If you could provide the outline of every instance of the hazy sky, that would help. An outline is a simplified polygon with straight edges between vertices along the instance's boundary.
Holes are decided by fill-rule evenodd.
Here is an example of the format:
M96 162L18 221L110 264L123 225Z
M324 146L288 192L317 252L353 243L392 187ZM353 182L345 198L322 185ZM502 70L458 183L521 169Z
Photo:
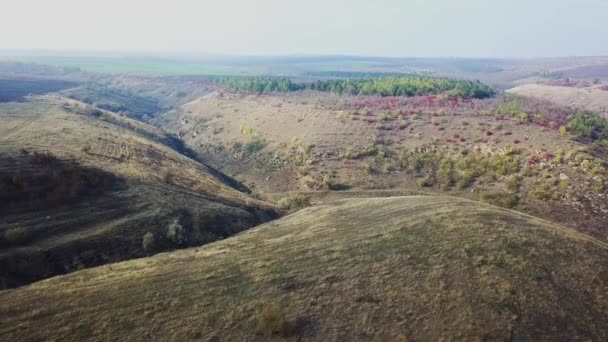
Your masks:
M384 56L501 57L530 57L576 55L608 55L608 0L298 0L161 0L2 0L0 15L0 49L35 49L185 51L238 54L350 54Z

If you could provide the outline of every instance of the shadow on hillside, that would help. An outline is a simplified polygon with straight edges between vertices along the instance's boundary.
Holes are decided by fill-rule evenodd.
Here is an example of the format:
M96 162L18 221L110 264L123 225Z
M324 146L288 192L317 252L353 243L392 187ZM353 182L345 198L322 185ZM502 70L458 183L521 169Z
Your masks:
M250 194L252 191L248 187L234 179L226 175L217 169L212 167L205 163L197 152L187 146L185 142L181 139L171 134L166 134L167 144L176 151L186 156L199 162L207 167L210 174L218 179L223 183L229 186L238 191Z
M45 94L51 92L55 92L76 86L76 83L62 80L37 80L15 79L0 79L0 102L4 102L21 101L25 96L32 95Z

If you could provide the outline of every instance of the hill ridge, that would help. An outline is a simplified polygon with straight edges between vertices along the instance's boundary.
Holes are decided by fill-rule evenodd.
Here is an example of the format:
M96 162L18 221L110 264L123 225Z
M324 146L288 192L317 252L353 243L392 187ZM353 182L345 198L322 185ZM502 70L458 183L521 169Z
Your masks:
M72 339L76 338L132 340L159 339L266 340L283 336L287 340L368 339L404 340L475 339L505 340L606 339L608 328L608 265L608 246L585 234L513 211L449 196L403 196L397 197L340 200L305 209L226 239L202 246L99 267L45 280L22 288L0 292L0 332L11 339L26 336L44 339ZM80 321L72 322L69 318L76 312Z

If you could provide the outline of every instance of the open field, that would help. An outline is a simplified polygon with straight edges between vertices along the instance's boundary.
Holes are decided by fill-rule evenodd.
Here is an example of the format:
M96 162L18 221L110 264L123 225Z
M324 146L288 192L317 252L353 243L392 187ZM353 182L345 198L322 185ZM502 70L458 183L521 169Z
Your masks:
M307 209L224 240L201 247L86 270L0 293L0 332L6 339L117 340L265 340L281 338L291 340L436 340L445 339L482 340L606 340L608 329L607 266L608 246L561 226L511 211L452 197L412 196L345 200Z

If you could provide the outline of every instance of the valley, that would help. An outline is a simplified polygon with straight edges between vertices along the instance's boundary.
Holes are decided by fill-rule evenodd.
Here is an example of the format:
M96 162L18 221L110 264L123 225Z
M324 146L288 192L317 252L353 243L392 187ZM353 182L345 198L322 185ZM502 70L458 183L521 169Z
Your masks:
M234 188L235 184L220 173L178 152L172 138L152 126L60 96L45 95L33 98L23 103L1 103L0 151L2 156L0 174L3 201L1 231L2 240L0 284L4 287L11 287L83 268L216 240L276 217L279 211L275 206L251 198ZM17 194L22 194L24 200L18 200ZM93 175L86 174L88 168Z
M226 340L605 340L607 335L608 186L608 126L602 101L604 82L586 74L602 68L605 58L510 60L338 59L305 57L301 59L207 62L181 66L185 72L160 72L164 64L142 63L142 70L124 61L106 74L107 61L32 64L30 60L0 62L0 333L2 340ZM209 67L230 72L205 74ZM350 68L335 70L336 59Z

